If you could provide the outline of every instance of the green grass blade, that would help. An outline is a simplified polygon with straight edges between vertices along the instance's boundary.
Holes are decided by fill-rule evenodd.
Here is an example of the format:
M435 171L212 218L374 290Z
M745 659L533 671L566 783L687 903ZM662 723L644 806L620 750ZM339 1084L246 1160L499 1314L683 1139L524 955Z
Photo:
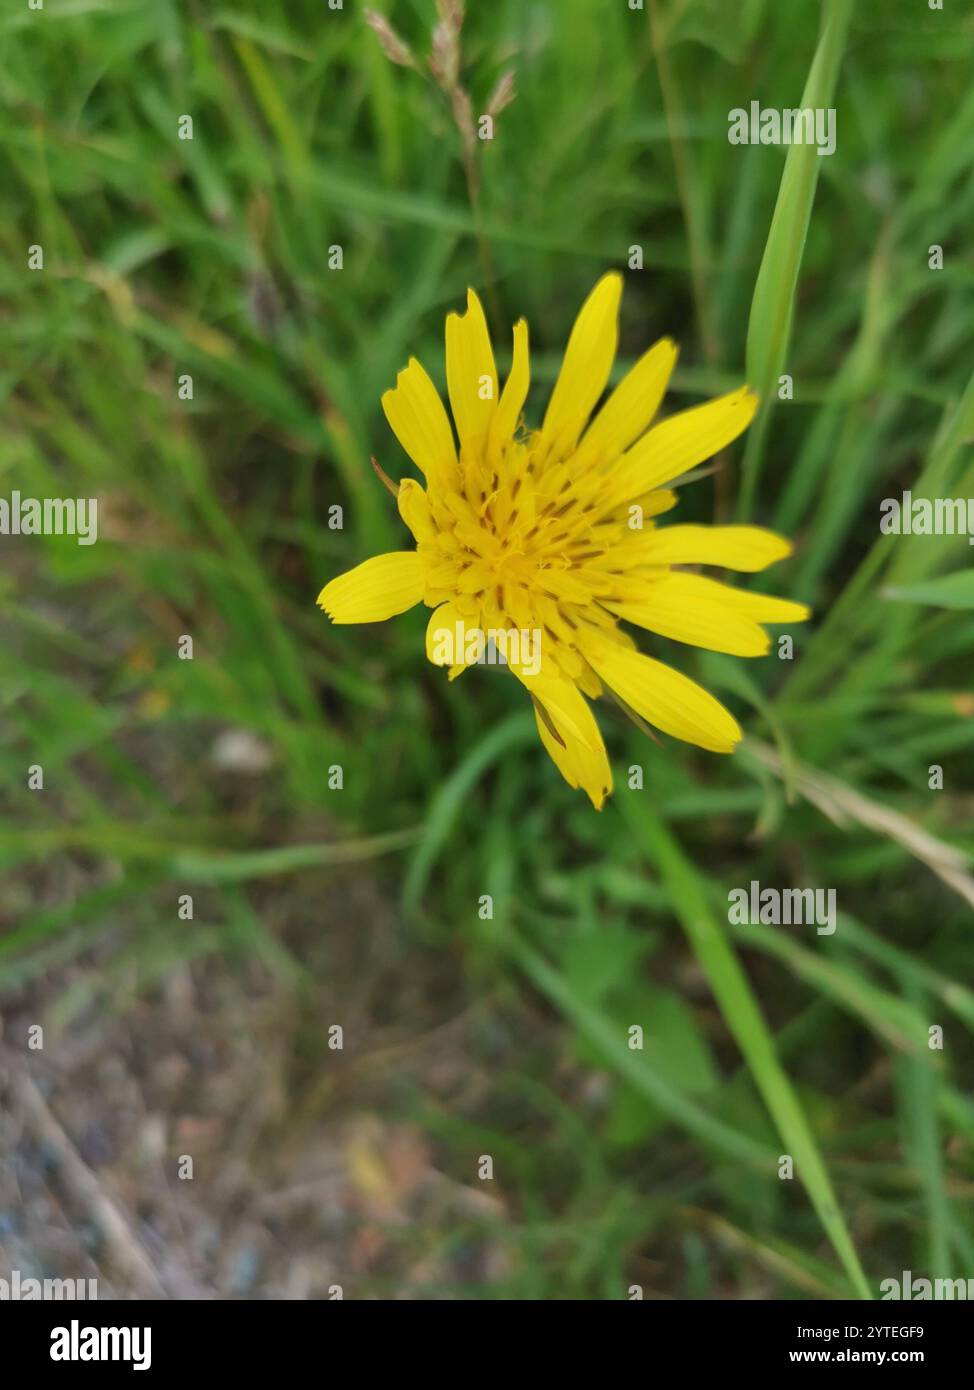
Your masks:
M515 958L532 983L577 1027L580 1033L602 1053L615 1071L677 1124L727 1157L769 1174L773 1171L773 1159L759 1143L711 1115L655 1072L645 1059L628 1047L625 1039L601 1013L579 997L562 975L525 944L513 936L508 938L508 944Z
M795 1091L776 1055L774 1042L747 979L725 935L718 926L695 871L675 841L645 802L630 798L620 802L625 818L658 865L680 920L754 1080L777 1127L820 1222L859 1297L869 1300L872 1296L816 1141Z
M739 509L742 516L753 510L760 467L762 445L775 387L784 368L791 335L796 290L812 208L823 159L816 144L794 144L789 147L773 216L754 290L747 331L746 360L748 382L761 396L761 411L751 433L745 453ZM830 108L845 44L852 0L826 0L823 26L801 101L802 109Z
M440 786L433 799L421 838L405 878L402 896L404 910L408 913L414 911L423 893L437 858L444 848L454 823L468 794L488 766L511 748L533 741L536 735L532 719L522 713L512 716L496 727L474 747L449 778Z
M974 609L974 569L971 569L901 587L892 587L883 591L883 597L896 601L953 609Z

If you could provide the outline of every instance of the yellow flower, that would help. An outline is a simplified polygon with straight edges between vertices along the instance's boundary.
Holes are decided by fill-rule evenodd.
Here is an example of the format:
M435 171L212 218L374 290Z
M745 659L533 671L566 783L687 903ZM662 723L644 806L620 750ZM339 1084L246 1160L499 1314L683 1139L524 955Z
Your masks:
M736 720L717 700L685 675L639 652L619 620L688 644L742 656L763 656L771 645L761 623L803 621L809 614L804 604L739 590L681 567L709 564L752 573L791 553L789 541L757 526L656 525L678 500L668 485L721 450L745 430L754 415L757 399L747 387L664 419L651 428L676 360L676 346L664 338L641 356L590 421L608 380L616 351L622 276L610 272L599 281L580 310L540 430L525 430L520 419L530 383L527 323L515 324L511 372L500 392L491 343L480 299L468 290L466 314L446 318L446 380L459 449L440 395L420 363L413 358L381 400L388 423L427 483L404 478L398 488L399 511L416 542L416 549L377 556L326 584L317 601L335 623L379 622L422 602L433 609L427 631L427 656L454 677L476 661L496 659L498 649L532 696L541 741L570 785L584 788L598 810L611 790L612 776L603 740L587 700L608 693L629 712L661 731L715 752L730 753L742 735Z

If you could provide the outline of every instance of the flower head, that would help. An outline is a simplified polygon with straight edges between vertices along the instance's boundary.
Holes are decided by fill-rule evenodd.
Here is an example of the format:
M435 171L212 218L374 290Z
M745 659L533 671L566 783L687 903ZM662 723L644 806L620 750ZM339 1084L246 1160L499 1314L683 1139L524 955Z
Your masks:
M540 430L525 429L521 419L530 381L527 323L521 319L514 327L512 366L501 392L483 309L475 292L468 291L466 313L446 318L446 377L456 437L441 398L421 364L413 358L381 400L388 422L427 484L404 478L398 486L398 508L416 543L416 549L377 556L326 584L317 601L336 624L381 621L422 602L433 610L427 630L427 657L454 678L498 649L533 699L540 739L569 784L584 789L598 809L612 788L612 776L604 744L587 699L609 694L630 713L661 731L715 752L730 753L742 735L736 720L714 697L678 670L640 653L622 622L692 645L742 656L763 656L771 645L762 623L802 621L809 611L799 603L743 591L683 568L704 565L754 572L791 553L788 541L765 529L746 526L657 525L657 519L677 504L672 483L725 447L747 428L758 402L747 386L653 424L677 356L673 342L663 338L637 361L593 417L615 359L622 277L612 272L598 282L578 314Z

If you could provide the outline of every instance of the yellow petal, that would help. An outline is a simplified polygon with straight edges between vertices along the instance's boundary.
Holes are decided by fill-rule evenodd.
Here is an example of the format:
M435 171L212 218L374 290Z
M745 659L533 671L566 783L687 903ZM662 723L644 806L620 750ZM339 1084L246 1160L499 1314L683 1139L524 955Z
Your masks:
M509 662L509 667L529 692L542 704L563 738L569 734L580 743L586 744L591 752L596 752L601 739L593 719L585 719L592 714L583 700L579 705L578 693L573 684L558 673L551 657L542 662L542 670L534 675L526 672L522 663Z
M651 658L593 633L585 642L585 652L593 668L606 685L637 713L658 729L675 737L715 752L729 753L743 736L739 725L719 701L685 675Z
M466 644L464 635L468 621L451 600L439 605L431 614L426 631L426 658L434 665L463 669L467 664L465 653ZM456 632L458 623L461 627L461 649L457 651Z
M643 586L643 594L636 600L619 603L605 601L605 605L624 620L668 638L714 651L746 657L764 656L770 648L770 639L755 620L722 600L721 590L732 592L727 586L715 585L716 593L707 586L713 582L691 574L673 573Z
M627 511L625 519L632 529L631 520L635 514L631 511L631 507L638 506L641 511L641 520L645 521L673 509L678 503L678 495L674 490L662 489L643 494L626 504Z
M352 570L331 580L319 594L317 602L336 624L363 623L381 621L405 611L421 601L424 587L424 567L417 551L389 553L370 558Z
M429 482L441 484L450 480L457 471L456 450L448 416L434 384L418 361L412 357L407 367L398 373L396 387L384 393L381 402L386 418L407 454L420 469Z
M757 397L747 386L721 397L671 416L654 427L623 456L612 481L624 497L634 496L667 483L714 456L742 433L750 424L758 403Z
M744 590L701 575L673 574L672 579L679 578L688 593L698 594L701 602L717 603L757 624L803 622L811 616L811 609L806 605L796 601Z
M574 788L582 787L598 811L612 790L612 774L603 740L592 712L584 698L570 681L545 681L545 699L536 693L536 697L544 706L544 717L534 708L538 731L545 748L569 785ZM548 724L557 731L560 743L552 734Z
M618 331L617 320L623 279L617 271L601 277L584 303L571 332L561 369L545 414L543 432L550 444L562 453L572 448L607 383L616 351Z
M412 533L417 543L434 540L437 533L433 520L426 492L415 479L401 479L399 485L397 504L400 515Z
M578 461L582 466L599 457L612 458L622 453L648 426L655 415L663 398L678 355L678 349L670 339L664 338L648 350L630 370L611 394L586 432L579 449Z
M582 671L576 682L581 692L592 699L598 699L603 693L603 686L589 664L584 661Z
M512 366L504 386L497 409L490 428L490 442L492 447L499 447L511 439L515 432L526 399L530 384L529 337L527 322L523 318L514 325Z
M498 402L498 381L489 334L483 309L479 299L472 289L468 289L466 314L449 313L446 320L446 374L451 407L461 445L475 448L483 443Z
M717 526L678 525L660 528L649 536L646 547L646 562L653 564L705 564L716 565L742 572L756 572L788 556L792 550L791 543L785 538L765 528L746 526Z

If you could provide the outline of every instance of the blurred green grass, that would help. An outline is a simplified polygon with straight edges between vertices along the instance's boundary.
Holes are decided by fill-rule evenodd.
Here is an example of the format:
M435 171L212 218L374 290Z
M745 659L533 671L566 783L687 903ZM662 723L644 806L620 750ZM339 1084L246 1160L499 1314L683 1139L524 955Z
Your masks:
M471 999L534 991L570 1067L599 1069L610 1081L602 1113L580 1124L560 1079L506 1073L477 1115L427 1115L458 1175L483 1151L503 1153L516 1256L502 1291L514 1297L621 1296L663 1252L657 1292L673 1296L859 1294L902 1269L972 1275L970 876L920 831L968 856L974 846L974 611L942 605L971 559L963 538L879 537L878 501L889 494L974 495L971 324L974 103L966 75L973 20L900 1L798 3L786 20L766 1L661 0L633 13L622 0L507 0L469 8L462 69L477 112L508 67L519 93L478 153L480 208L472 206L451 115L428 80L385 59L357 4L216 7L50 0L2 18L2 494L99 496L101 540L88 549L56 537L4 549L0 864L11 887L0 923L0 988L12 991L120 931L152 985L159 963L245 948L301 990L297 962L263 927L249 900L256 880L274 874L312 901L329 890L329 864L360 858L404 914L403 932L456 960L462 984L437 1006L445 1019ZM325 579L403 536L368 456L396 477L408 467L377 406L411 352L443 384L442 317L483 274L478 234L497 273L492 315L503 365L516 317L531 321L535 415L577 306L598 275L642 245L646 268L626 272L620 368L664 332L683 345L671 404L687 404L758 373L766 405L739 458L681 494L680 520L708 520L733 510L796 535L797 555L768 582L816 608L790 665L679 652L679 664L721 690L758 741L727 761L643 739L601 710L618 781L601 817L565 786L541 750L511 682L482 673L451 687L423 661L419 613L373 629L333 629L313 606ZM727 111L750 102L789 107L820 78L839 112L836 156L727 144ZM834 938L792 929L723 929L727 889L752 880L835 887L842 920ZM214 733L227 725L254 731L273 749L274 771L244 795L207 764ZM432 0L384 6L402 36L425 56L436 11ZM82 865L83 889L38 902L38 882ZM178 924L175 901L201 883L207 921ZM807 790L819 772L841 785L834 821ZM768 401L781 370L794 376L794 401ZM517 1135L504 1131L506 1092L519 1093ZM776 1180L778 1152L795 1156L798 1182ZM43 763L45 792L26 791L25 768ZM629 1024L645 1027L645 1052L624 1046ZM646 768L646 791L627 789L629 765ZM929 1025L945 1026L944 1053L927 1049ZM44 272L26 270L31 244L44 246ZM194 661L176 659L181 634L194 636ZM928 790L929 765L944 766L944 790ZM932 243L944 246L944 270L927 269ZM180 115L193 115L194 139L176 138ZM493 895L494 920L477 918L481 894Z

